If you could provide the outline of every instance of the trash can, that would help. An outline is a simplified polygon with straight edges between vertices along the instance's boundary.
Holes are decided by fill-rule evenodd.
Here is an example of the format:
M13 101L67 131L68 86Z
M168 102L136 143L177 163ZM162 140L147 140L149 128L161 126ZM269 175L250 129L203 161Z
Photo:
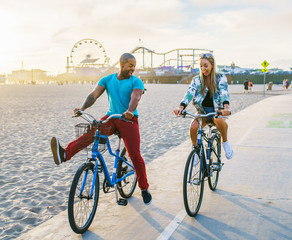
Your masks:
M269 82L267 85L267 90L272 90L272 88L273 82Z

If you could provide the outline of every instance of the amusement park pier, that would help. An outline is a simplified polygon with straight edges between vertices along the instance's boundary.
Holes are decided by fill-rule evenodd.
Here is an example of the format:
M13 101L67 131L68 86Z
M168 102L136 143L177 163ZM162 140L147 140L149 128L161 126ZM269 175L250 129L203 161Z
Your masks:
M108 55L106 50L101 43L93 39L83 39L74 44L66 60L65 72L55 76L47 75L46 71L39 69L26 70L22 68L21 70L16 70L6 76L1 77L2 82L23 83L35 84L36 83L57 83L62 86L65 83L89 83L94 84L100 80L104 76L117 72L119 68L119 61L112 62L111 58ZM152 50L140 44L128 52L134 55L137 61L136 69L134 74L140 78L144 83L177 84L189 84L194 76L199 75L199 68L198 63L200 54L205 53L213 53L213 50L208 49L190 48L178 48L162 52ZM262 84L263 82L260 69L254 69L254 72L248 72L245 74L239 74L235 75L230 72L226 71L227 66L218 66L220 71L225 72L229 84L242 84L246 78L250 79L254 84ZM267 82L271 82L278 84L285 79L292 80L292 73L280 73L267 74ZM233 70L236 68L234 63Z
M179 83L188 82L194 75L198 74L198 68L196 68L200 54L205 52L212 53L213 51L208 49L188 48L179 48L170 50L166 52L157 52L141 45L136 47L129 52L135 56L137 60L135 75L139 76L145 83ZM99 76L99 78L117 71L119 61L112 63L101 43L93 39L84 39L77 42L72 48L70 57L67 57L67 73L73 73L78 76L89 77L94 77Z

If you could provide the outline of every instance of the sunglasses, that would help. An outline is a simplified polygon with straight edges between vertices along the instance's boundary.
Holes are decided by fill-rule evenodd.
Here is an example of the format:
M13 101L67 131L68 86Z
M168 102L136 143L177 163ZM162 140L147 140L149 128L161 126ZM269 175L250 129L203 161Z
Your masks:
M212 56L212 54L208 53L202 53L201 55L200 53L200 58L211 58Z

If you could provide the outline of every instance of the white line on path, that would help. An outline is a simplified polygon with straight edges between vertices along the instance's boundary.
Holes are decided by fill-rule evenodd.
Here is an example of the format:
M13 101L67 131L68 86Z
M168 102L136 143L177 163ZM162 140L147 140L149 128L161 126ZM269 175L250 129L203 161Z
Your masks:
M185 210L181 210L170 223L164 230L157 239L158 240L168 240L177 228L181 223L186 216L187 214Z

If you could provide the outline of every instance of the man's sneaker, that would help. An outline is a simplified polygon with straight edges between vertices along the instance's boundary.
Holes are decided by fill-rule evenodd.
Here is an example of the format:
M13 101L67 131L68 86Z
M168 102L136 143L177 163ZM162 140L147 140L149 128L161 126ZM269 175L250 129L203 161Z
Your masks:
M52 137L51 142L51 147L54 159L54 161L58 166L61 163L66 161L65 154L65 152L64 147L63 149L59 143L58 139L56 137Z
M152 197L149 191L146 189L147 190L142 190L142 194L143 200L145 205L149 205L151 203L152 199Z
M228 160L232 158L234 154L234 153L230 144L229 141L225 141L227 142L223 142L223 146L225 153L225 155Z

